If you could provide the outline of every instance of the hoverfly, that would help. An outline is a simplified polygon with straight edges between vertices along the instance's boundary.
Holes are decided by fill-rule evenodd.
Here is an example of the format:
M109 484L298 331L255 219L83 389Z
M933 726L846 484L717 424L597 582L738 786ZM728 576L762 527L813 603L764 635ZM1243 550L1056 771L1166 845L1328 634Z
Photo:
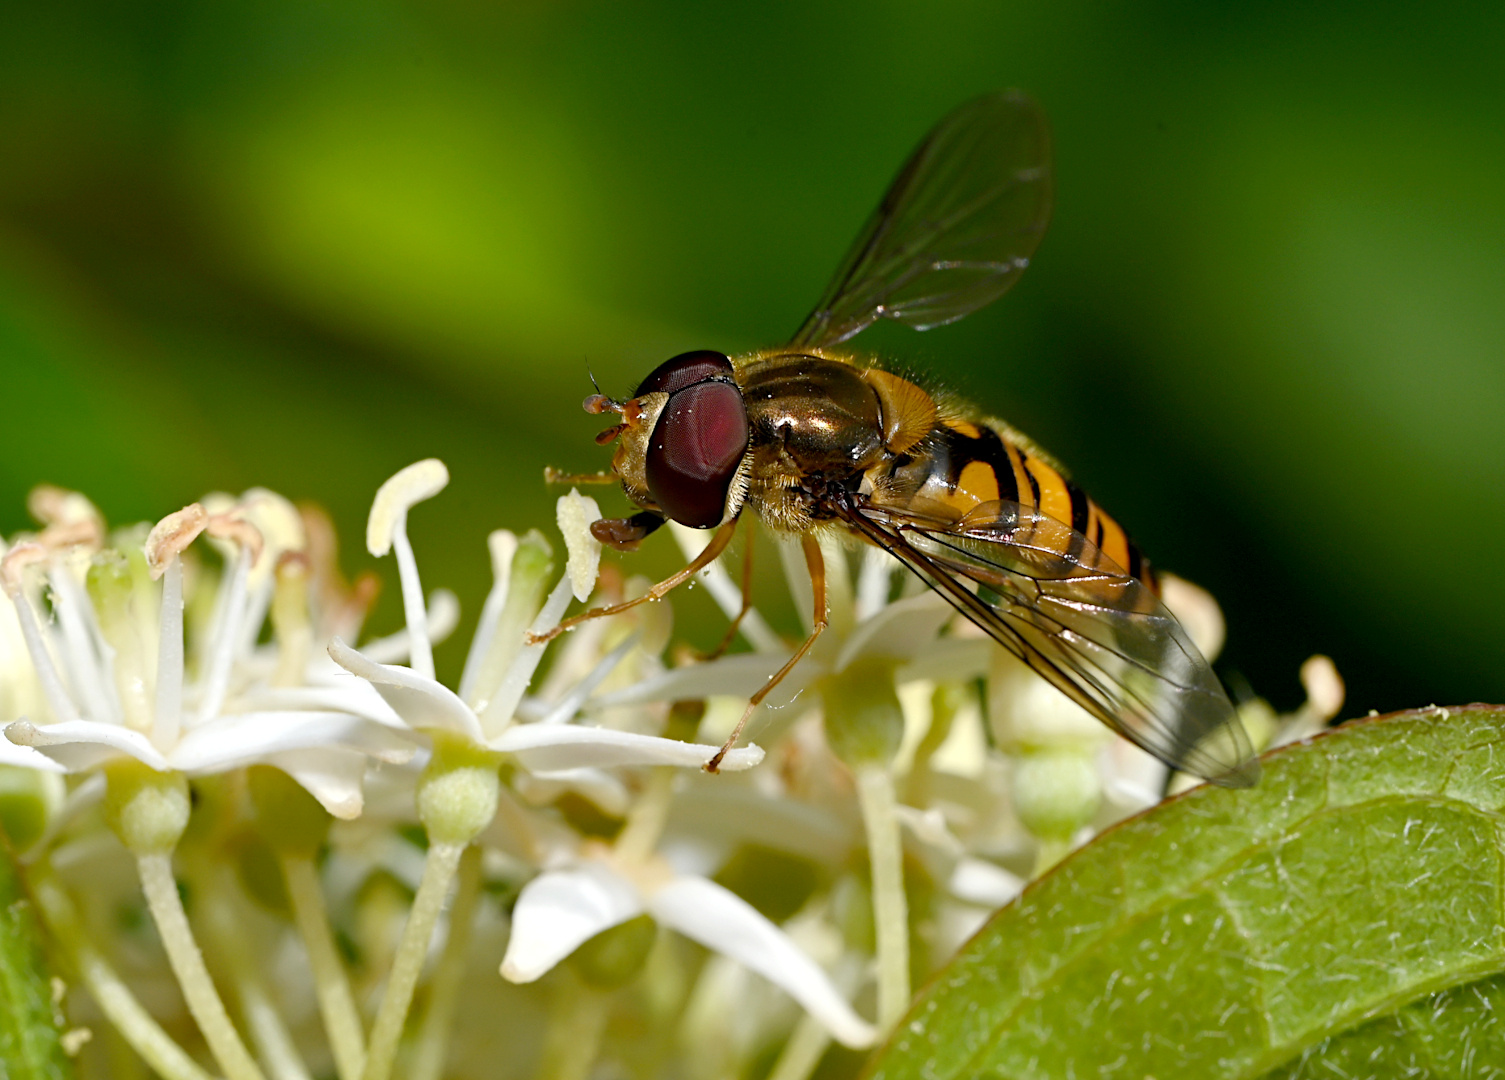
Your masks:
M619 480L640 513L596 522L591 530L602 543L628 551L667 520L717 532L699 556L636 602L592 610L560 627L661 597L723 553L744 511L752 510L773 531L800 539L814 586L814 631L751 700L723 755L763 697L806 654L825 626L825 574L816 532L833 529L886 550L992 637L1099 720L1166 763L1229 787L1254 784L1259 772L1247 736L1212 668L1159 598L1156 576L1121 526L1075 485L1056 462L1010 426L933 395L869 357L837 348L880 318L923 330L953 322L999 298L1022 274L1047 225L1053 201L1048 130L1038 106L1017 91L974 98L943 119L914 150L840 265L823 297L787 345L734 358L707 349L676 356L657 367L625 402L597 393L584 401L587 412L621 417L596 442L619 440L610 472L577 479Z

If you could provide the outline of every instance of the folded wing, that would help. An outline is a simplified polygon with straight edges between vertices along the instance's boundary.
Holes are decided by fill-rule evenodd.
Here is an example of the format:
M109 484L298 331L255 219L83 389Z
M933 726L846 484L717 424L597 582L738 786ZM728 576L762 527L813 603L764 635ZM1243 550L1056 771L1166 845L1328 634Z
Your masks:
M1126 572L1071 527L1019 504L993 502L980 507L956 522L903 511L853 503L842 508L844 519L856 532L895 555L976 624L1099 720L1169 765L1225 786L1248 786L1257 781L1259 770L1247 735L1216 676L1179 623L1149 587Z

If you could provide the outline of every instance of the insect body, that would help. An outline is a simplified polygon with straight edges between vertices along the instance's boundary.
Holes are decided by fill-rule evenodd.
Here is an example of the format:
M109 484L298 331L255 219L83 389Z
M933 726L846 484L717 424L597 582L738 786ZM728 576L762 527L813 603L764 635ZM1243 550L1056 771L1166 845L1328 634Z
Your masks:
M597 441L619 440L611 473L642 512L592 526L601 542L629 550L666 520L717 531L700 557L643 598L660 597L722 553L747 509L776 531L801 538L816 598L815 631L751 701L742 721L813 643L824 627L824 570L814 533L831 528L887 550L985 631L1100 720L1168 763L1226 785L1252 784L1259 774L1246 734L1210 667L1160 600L1152 571L1124 530L1025 437L838 346L881 317L925 329L955 320L1000 296L1024 269L1049 219L1049 144L1043 119L1029 98L1007 92L975 99L943 120L909 159L816 307L789 346L734 358L709 350L682 354L655 368L627 402L596 395L586 400L587 411L621 416Z

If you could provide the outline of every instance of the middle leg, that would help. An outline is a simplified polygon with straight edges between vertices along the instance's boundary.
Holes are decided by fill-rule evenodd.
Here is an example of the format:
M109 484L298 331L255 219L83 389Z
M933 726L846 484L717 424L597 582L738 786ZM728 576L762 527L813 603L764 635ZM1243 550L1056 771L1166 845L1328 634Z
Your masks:
M732 621L722 639L714 649L707 653L700 654L699 659L704 662L716 659L725 653L732 644L743 621L751 609L751 594L753 559L753 552L756 534L756 527L751 525L745 537L745 547L741 575L741 604L739 612Z
M707 772L716 773L724 757L736 744L745 726L756 708L805 656L828 625L826 581L824 561L818 541L812 535L801 536L801 543L811 580L813 596L812 631L789 659L750 699L747 707L726 742L704 767Z

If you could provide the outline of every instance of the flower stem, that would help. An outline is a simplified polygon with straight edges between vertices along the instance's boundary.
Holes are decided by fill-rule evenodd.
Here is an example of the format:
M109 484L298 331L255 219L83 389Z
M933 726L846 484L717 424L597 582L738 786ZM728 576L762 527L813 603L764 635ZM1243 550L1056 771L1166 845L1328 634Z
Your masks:
M364 1034L346 972L338 954L328 920L325 902L317 871L312 858L304 854L282 853L281 864L295 921L307 951L314 978L316 996L340 1080L359 1080L365 1066L366 1052Z
M311 1075L301 1058L285 1022L260 979L252 977L238 982L237 992L241 1010L253 1041L275 1080L311 1080Z
M387 1080L391 1076L403 1027L431 937L451 881L455 875L465 845L457 843L433 843L429 848L420 885L403 932L371 1034L363 1080Z
M548 1077L552 1080L586 1080L597 1058L609 1013L609 996L583 984L579 979L572 978L560 981L538 1075Z
M766 1080L807 1080L820 1062L831 1042L831 1036L815 1018L806 1013L800 1019Z
M233 889L232 871L227 867L209 867L210 873L199 876L209 900L204 907L209 941L215 954L220 957L229 973L240 1012L259 1057L275 1080L311 1080L310 1074L258 968L243 910Z
M156 1022L106 960L83 935L71 902L60 885L50 876L39 874L32 879L33 891L43 918L52 936L71 961L81 980L107 1019L132 1049L163 1080L211 1080L210 1074L197 1064Z
M137 863L144 894L169 960L189 1009L228 1080L264 1080L263 1075L236 1031L212 982L184 911L173 874L170 851L138 854Z
M451 907L448 935L443 952L431 978L428 1009L424 1017L407 1075L410 1080L439 1080L443 1071L450 1033L461 982L467 966L470 937L482 884L480 847L469 846L460 862L455 898Z
M672 766L660 766L650 772L645 788L632 808L626 822L614 845L616 854L625 862L639 862L648 858L656 847L666 821L672 801L673 787L679 770Z
M877 942L878 976L878 1027L886 1032L893 1029L908 1008L910 997L908 920L906 896L904 889L902 851L893 782L887 768L879 764L868 764L856 768L857 790L868 841Z
M1049 838L1037 838L1037 852L1032 876L1037 879L1062 860L1073 849L1069 839Z

